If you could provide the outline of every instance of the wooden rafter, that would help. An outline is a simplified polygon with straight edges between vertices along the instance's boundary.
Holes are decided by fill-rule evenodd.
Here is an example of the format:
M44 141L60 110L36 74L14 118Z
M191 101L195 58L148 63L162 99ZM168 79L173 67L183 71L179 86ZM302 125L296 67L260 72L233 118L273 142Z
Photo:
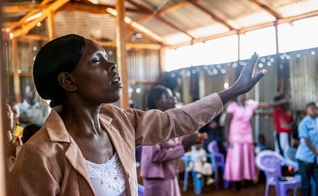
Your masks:
M193 0L186 0L191 3L198 8L204 12L209 15L216 21L220 23L228 28L230 29L228 30L234 30L235 28L233 27L225 21L206 8L198 3L197 1Z
M159 15L160 15L160 14L172 11L184 6L190 3L187 1L182 1L180 2L175 4L171 6L170 6L158 11L158 12L154 14ZM147 14L149 15L145 15L139 18L134 20L135 22L139 22L147 19L153 17L153 15L151 14Z
M91 11L91 13L97 13L101 12L102 13L106 13L105 9L110 8L115 9L115 6L113 5L111 5L95 4L88 2L79 1L75 1L73 2L68 4L63 7L63 11L65 6L66 9L68 9L71 11L83 11L87 12ZM138 9L126 8L126 11L129 12L147 13L148 13L141 9Z
M37 9L33 9L27 14L23 17L16 23L15 23L11 26L10 26L8 30L11 31L15 29L16 28L20 27L24 25L26 20L30 17L36 14L43 9L39 8ZM39 7L45 6L51 1L49 0L43 0L39 5Z
M265 5L266 4L260 2L257 0L249 0L251 1L260 7L273 16L277 19L279 19L283 18L282 16L271 8L269 7L271 6Z
M5 14L11 13L24 12L29 12L35 9L37 10L40 9L44 9L45 7L46 6L38 5L7 5L2 7L2 12Z
M38 22L41 22L48 17L48 16L51 12L55 12L58 9L70 1L68 0L58 0L60 1L55 1L42 11L41 16L25 24L20 28L16 30L12 33L14 37L15 37L27 34L30 30L36 26Z
M165 44L162 38L148 29L131 20L125 20L126 24L132 29L143 34L146 37L156 42L161 42L159 43ZM106 10L106 11L114 17L118 16L117 15L117 11L110 8Z
M126 0L130 3L140 8L141 9L146 10L154 17L165 24L177 30L190 37L192 39L196 39L193 36L184 30L178 27L165 19L161 16L157 14L157 12L151 9L146 6L142 5L144 4L137 3L131 0Z

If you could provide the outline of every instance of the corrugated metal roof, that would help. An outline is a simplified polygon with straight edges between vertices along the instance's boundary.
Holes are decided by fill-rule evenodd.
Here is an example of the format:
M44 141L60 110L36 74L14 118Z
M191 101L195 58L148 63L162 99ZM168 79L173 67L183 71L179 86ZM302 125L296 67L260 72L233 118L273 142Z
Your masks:
M318 0L125 0L126 14L134 23L141 25L140 32L144 28L155 35L154 39L167 45L173 45L192 41L198 39L202 40L216 36L221 36L233 31L245 30L251 28L272 24L277 20L298 16L303 17L318 15ZM55 15L56 28L57 36L68 33L78 33L87 36L115 40L115 31L116 21L113 16L106 14L98 14L106 11L107 7L114 9L116 0L78 0L69 2L68 6L80 5L71 10L64 10L62 6ZM26 1L9 0L5 7L6 16L5 21L19 20L26 12L25 4L30 2ZM14 12L12 7L18 4L23 5L24 10ZM76 11L78 7L86 9L86 12ZM42 2L40 1L34 1L33 6ZM94 9L93 13L86 13ZM158 40L156 37L157 35L162 39ZM58 0L49 2L47 5Z

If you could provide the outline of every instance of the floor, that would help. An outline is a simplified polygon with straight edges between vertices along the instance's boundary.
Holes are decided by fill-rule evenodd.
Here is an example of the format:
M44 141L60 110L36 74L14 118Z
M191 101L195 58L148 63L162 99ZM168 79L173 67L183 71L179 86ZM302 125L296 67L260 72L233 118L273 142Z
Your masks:
M202 192L199 196L264 196L265 194L265 178L266 177L261 174L258 182L254 184L255 185L251 188L241 188L240 190L228 189L224 189L221 185L218 189L214 184L207 186L205 185L202 190ZM196 196L194 193L194 189L191 177L191 175L189 175L188 188L185 192L182 190L183 184L182 180L179 181L179 186L181 191L181 195L184 196ZM269 194L268 196L276 196L275 188L272 186L270 189ZM142 184L142 180L140 176L138 175L138 181L141 185ZM297 191L297 196L301 196L301 192L299 188ZM180 176L180 179L183 179L182 173ZM289 195L292 196L293 192L291 191ZM139 174L139 167L137 170L138 174Z
M215 187L211 186L207 186L203 187L202 191L201 196L264 196L265 192L265 183L258 183L252 188L243 188L237 191L232 189L226 189L228 190L222 189L218 189ZM184 196L195 196L194 191L192 184L190 184L186 192L181 191L181 195ZM276 196L275 188L271 186L269 196ZM300 190L298 188L297 195L297 196L301 196ZM180 182L180 187L182 187L182 185ZM291 191L290 195L293 195Z

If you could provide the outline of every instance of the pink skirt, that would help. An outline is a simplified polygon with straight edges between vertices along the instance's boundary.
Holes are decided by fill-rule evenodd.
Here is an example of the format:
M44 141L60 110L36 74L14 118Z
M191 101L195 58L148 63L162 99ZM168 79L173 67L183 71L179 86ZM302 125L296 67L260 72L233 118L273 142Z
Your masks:
M232 147L228 148L225 166L224 177L225 180L230 181L253 180L257 179L256 178L256 173L255 158L253 146L251 143L234 143L233 142Z

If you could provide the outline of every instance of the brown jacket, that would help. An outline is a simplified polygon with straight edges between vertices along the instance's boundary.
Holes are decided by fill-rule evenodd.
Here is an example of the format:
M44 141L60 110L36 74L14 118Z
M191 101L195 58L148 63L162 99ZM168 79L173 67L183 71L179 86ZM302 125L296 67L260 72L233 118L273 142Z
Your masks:
M91 185L84 158L79 148L67 131L62 120L57 112L53 109L45 122L45 126L30 139L23 147L18 156L15 164L12 170L9 174L8 191L8 195L12 196L35 195L51 196L55 195L66 196L89 196L94 195L94 191ZM135 147L139 145L152 145L168 139L187 134L209 122L212 118L222 111L223 105L221 100L218 94L213 94L202 99L196 102L177 109L168 110L164 112L157 110L142 111L133 109L125 110L121 109L110 104L103 105L100 112L100 122L107 132L112 142L122 164L127 186L126 193L128 196L132 195L137 196L137 177L135 165Z

